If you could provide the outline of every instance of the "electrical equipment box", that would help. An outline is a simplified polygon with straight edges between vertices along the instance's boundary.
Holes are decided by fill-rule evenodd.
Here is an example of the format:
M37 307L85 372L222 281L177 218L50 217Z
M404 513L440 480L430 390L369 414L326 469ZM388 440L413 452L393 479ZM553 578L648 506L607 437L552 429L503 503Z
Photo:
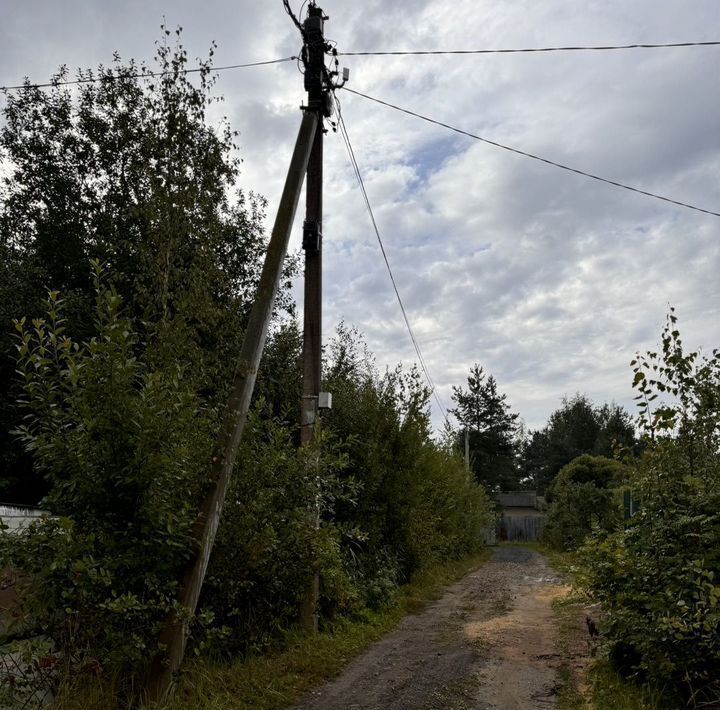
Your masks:
M302 246L304 250L317 251L320 249L321 240L322 236L319 222L315 220L311 220L305 219L303 227L303 239Z
M318 398L318 408L328 410L332 409L332 394L328 392L320 392Z

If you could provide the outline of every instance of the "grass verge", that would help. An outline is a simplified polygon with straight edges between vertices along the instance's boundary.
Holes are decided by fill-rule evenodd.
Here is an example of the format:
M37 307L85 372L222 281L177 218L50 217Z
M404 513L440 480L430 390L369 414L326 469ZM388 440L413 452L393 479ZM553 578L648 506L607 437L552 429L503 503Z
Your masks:
M588 681L592 698L592 710L667 710L671 707L661 694L648 688L636 685L622 679L610 665L607 659L598 659L591 668L588 675Z
M595 646L588 644L589 637L585 629L584 620L589 600L582 590L574 589L570 594L553 602L553 611L558 623L558 652L562 660L558 672L559 693L557 699L557 710L667 710L668 704L658 692L623 679L610 664L606 655L606 649L602 641ZM531 543L526 545L546 556L551 566L573 581L573 567L577 564L576 556L570 552L559 552L539 543ZM591 648L594 655L590 656Z
M485 549L479 554L459 561L432 567L422 572L408 585L401 589L394 604L379 612L368 612L361 620L340 622L331 632L324 632L313 637L289 635L283 651L226 663L203 659L188 663L175 697L163 710L234 710L238 709L275 710L289 707L311 689L337 676L352 658L361 653L371 644L395 628L405 615L419 612L428 601L438 598L443 588L484 563L491 553Z
M558 625L557 648L560 659L560 665L558 669L558 689L557 706L558 710L583 710L588 707L586 700L581 688L584 678L585 667L583 653L586 642L579 625L583 610L582 600L572 593L564 597L554 600L552 607Z

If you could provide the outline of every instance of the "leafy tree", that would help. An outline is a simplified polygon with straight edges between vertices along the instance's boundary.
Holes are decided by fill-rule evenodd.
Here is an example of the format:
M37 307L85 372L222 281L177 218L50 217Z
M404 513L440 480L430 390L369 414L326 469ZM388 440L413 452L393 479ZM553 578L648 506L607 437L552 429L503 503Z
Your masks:
M563 398L561 407L552 413L547 424L543 429L531 432L522 444L521 465L523 478L532 480L538 491L544 492L561 469L577 457L584 454L608 457L613 456L615 446L634 447L636 443L635 430L629 415L622 407L614 404L604 404L599 407L595 406L587 396L576 394L572 399Z
M498 393L497 382L492 375L486 377L482 367L475 364L469 373L466 390L460 387L453 387L453 400L457 406L449 411L457 418L462 432L458 435L460 448L464 447L464 432L468 431L471 464L476 480L490 491L511 490L518 488L518 474L516 464L518 423L518 414L511 412L506 395Z
M188 55L179 42L175 48L159 44L156 69L162 76L142 78L148 67L116 58L113 66L79 72L79 78L97 80L71 89L57 85L45 91L31 86L6 98L0 135L0 154L7 168L0 190L0 293L3 297L0 327L0 440L2 475L17 479L4 495L34 503L35 490L26 463L7 433L17 422L11 337L11 318L38 316L46 289L62 291L69 328L78 338L93 336L93 288L88 269L89 259L97 259L113 274L113 282L139 330L138 344L147 354L147 366L159 369L176 362L186 366L185 375L212 404L224 402L228 370L239 345L260 269L263 250L263 199L236 189L239 170L233 132L225 121L215 128L207 124L207 110L212 101L212 51L196 75L186 75ZM281 295L280 308L292 309L287 290ZM68 70L62 69L54 78L66 80Z
M623 465L616 461L602 457L582 455L563 467L546 491L546 496L550 506L547 513L543 536L546 542L556 549L565 550L577 549L594 528L608 532L612 531L619 522L620 516L619 505L613 489L622 482L624 471Z
M639 354L632 363L646 451L631 466L630 482L634 495L642 501L640 511L627 521L625 529L605 538L590 541L584 549L585 584L607 613L607 633L613 643L612 658L628 673L637 675L671 692L669 703L701 707L715 706L720 700L720 512L720 350L706 356L685 350L671 310L662 334L662 351Z

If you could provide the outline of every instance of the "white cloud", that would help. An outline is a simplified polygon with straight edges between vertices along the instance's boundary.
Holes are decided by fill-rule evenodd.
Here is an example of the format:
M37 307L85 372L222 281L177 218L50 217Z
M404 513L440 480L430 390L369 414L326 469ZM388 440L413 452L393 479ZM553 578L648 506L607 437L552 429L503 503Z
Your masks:
M668 303L676 305L687 343L709 349L720 344L720 219L677 208L513 155L344 93L344 114L395 276L430 370L446 405L474 361L486 366L530 426L541 426L564 394L582 391L597 399L631 403L629 360L635 351L655 345ZM718 211L720 204L720 88L715 70L719 48L444 57L342 57L352 70L351 87L484 136L603 176ZM718 0L652 2L525 0L500 3L484 0L408 0L393 3L326 0L327 35L348 51L714 40L720 17ZM166 12L158 1L116 3L68 1L60 9L47 0L14 7L0 31L1 83L15 83L25 75L44 80L59 63L86 66L110 61L113 48L126 57L150 58L164 11L169 26L182 25L191 56L204 55L212 39L219 40L218 65L296 54L300 39L279 3L219 2L204 6L182 0ZM339 137L329 133L326 145L325 244L325 329L329 332L340 319L359 325L381 365L415 359L380 253ZM300 118L298 107L304 98L301 76L289 64L222 73L216 88L227 100L217 108L240 133L243 186L267 195L272 220Z

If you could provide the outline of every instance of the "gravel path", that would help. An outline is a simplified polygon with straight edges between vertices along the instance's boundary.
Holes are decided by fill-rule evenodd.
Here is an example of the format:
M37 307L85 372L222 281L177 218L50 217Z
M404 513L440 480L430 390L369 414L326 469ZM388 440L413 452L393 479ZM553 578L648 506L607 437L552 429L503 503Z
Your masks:
M551 608L552 600L568 591L543 556L524 547L496 547L489 562L446 590L441 599L431 604L420 614L407 617L396 630L369 648L367 652L353 661L337 679L310 694L297 706L297 710L534 710L555 707L556 673L560 660L555 645L556 627Z

